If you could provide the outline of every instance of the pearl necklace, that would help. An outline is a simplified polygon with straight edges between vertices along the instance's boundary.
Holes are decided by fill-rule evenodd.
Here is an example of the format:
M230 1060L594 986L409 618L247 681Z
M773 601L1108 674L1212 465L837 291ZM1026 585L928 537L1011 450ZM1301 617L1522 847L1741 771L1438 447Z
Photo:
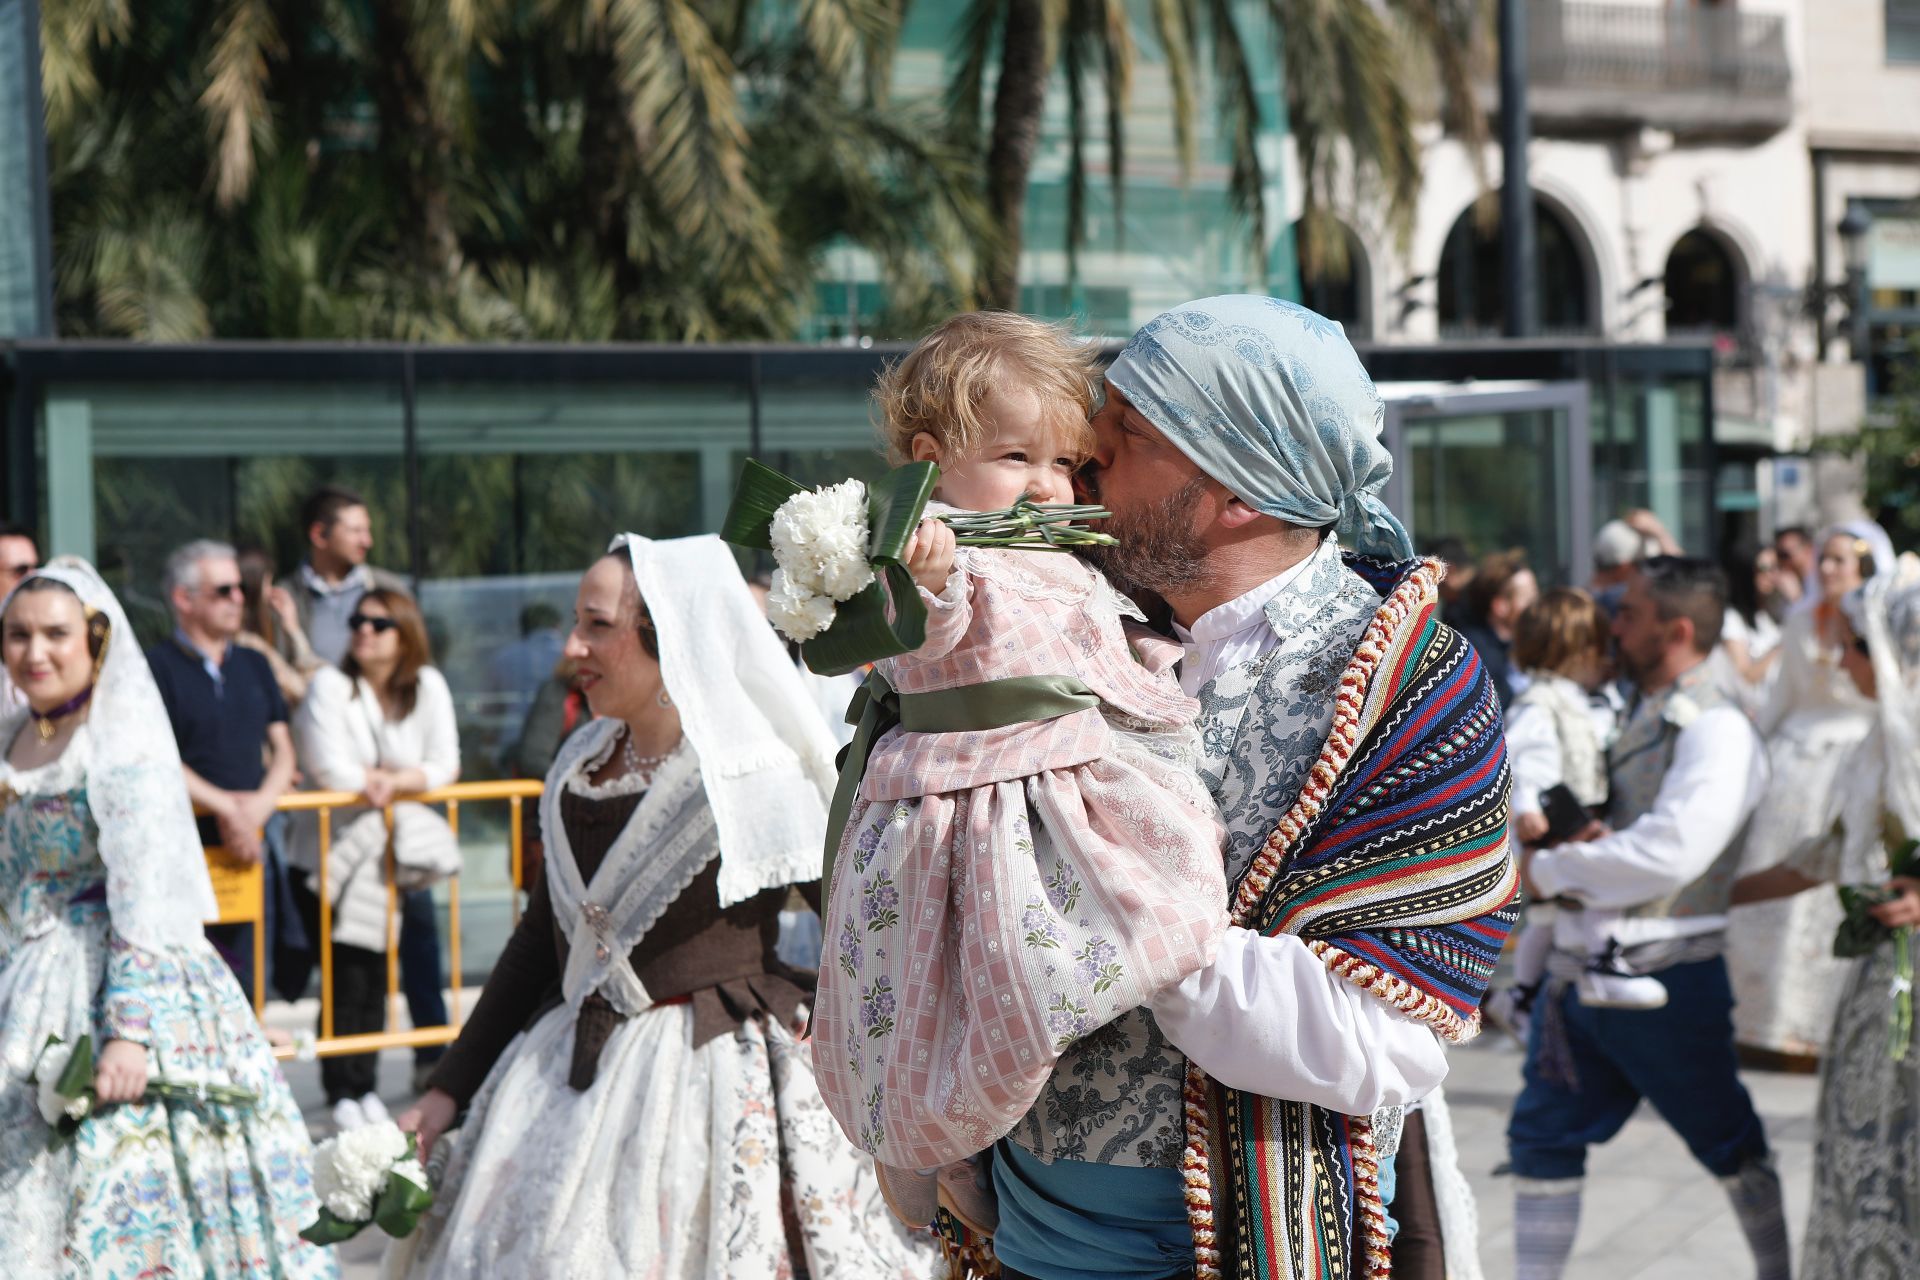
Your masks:
M672 755L673 746L666 752L656 756L642 756L634 748L632 732L630 728L623 733L621 758L628 772L635 775L652 773Z

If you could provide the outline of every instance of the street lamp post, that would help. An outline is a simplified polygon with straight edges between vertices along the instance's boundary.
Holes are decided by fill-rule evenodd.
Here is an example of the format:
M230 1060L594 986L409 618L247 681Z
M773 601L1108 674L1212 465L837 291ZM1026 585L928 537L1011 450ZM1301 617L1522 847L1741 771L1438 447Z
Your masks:
M1539 331L1539 296L1535 276L1537 260L1534 211L1526 152L1530 138L1530 119L1527 101L1527 44L1525 7L1530 0L1499 0L1500 131L1503 157L1501 199L1501 252L1505 330L1508 337L1534 337Z

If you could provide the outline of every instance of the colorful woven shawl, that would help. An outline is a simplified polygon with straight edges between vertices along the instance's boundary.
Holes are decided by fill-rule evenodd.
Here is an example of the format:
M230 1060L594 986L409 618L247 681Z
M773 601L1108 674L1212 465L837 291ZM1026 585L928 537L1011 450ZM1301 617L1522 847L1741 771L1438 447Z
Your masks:
M1478 1006L1514 917L1517 874L1507 844L1509 778L1499 706L1473 648L1438 620L1441 564L1430 560L1390 564L1350 555L1345 560L1385 597L1339 684L1332 730L1304 788L1233 890L1232 921L1270 936L1296 934L1336 973L1456 1042L1478 1032ZM1188 1147L1183 1168L1199 1278L1347 1280L1388 1275L1390 1257L1369 1120L1224 1088L1190 1063L1184 1098Z

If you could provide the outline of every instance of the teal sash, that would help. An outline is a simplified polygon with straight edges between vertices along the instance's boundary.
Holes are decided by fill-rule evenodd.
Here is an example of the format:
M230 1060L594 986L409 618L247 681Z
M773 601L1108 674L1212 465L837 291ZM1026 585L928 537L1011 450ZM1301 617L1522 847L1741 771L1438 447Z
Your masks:
M845 722L857 726L853 740L842 753L838 781L828 817L822 884L830 889L837 850L873 746L881 736L897 724L910 732L944 733L987 730L1052 719L1098 706L1100 698L1079 679L1065 676L1008 677L945 690L914 694L899 694L876 667L850 703Z

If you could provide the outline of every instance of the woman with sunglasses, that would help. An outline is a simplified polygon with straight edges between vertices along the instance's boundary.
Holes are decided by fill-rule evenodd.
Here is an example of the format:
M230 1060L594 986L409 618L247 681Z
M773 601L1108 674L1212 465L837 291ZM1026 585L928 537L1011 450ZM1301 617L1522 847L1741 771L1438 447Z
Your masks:
M372 811L335 814L325 894L332 906L333 1035L384 1031L386 1006L387 888L383 873L386 824L381 810L399 796L449 785L460 775L460 753L452 698L443 675L433 667L425 623L413 598L397 590L377 588L364 594L349 620L350 647L340 669L318 668L293 723L297 751L309 786L362 794ZM440 814L417 804L401 804L394 809L394 860L403 916L409 917L421 954L408 956L408 1003L414 1026L439 1026L447 1022L439 960L439 941L428 884L458 870L458 845ZM389 1117L376 1092L376 1054L323 1058L322 1080L336 1125L343 1130ZM317 821L308 818L294 841L294 861L313 874L318 872Z

